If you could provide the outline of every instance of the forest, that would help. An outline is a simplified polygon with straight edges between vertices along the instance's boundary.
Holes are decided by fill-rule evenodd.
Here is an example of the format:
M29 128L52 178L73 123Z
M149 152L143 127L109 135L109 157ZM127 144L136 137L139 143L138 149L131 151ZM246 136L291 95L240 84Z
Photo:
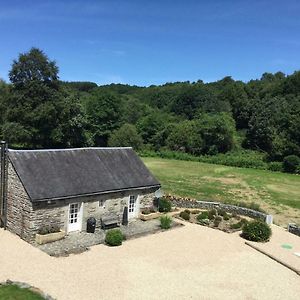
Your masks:
M0 138L7 141L11 148L27 149L79 147L90 146L131 146L142 155L154 156L201 161L231 165L300 173L300 70L288 75L281 72L262 74L261 78L244 82L233 79L229 76L214 82L205 83L201 80L194 82L174 82L156 86L143 87L124 84L98 85L92 82L62 82L59 77L59 69L55 61L50 59L41 49L33 48L22 54L13 61L8 75L10 82L0 81Z

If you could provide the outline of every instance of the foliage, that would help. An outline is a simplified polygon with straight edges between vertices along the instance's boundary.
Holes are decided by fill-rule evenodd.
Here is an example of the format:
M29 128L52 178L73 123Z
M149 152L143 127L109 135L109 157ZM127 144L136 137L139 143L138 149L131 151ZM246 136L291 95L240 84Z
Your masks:
M113 132L110 137L108 141L108 145L112 147L131 147L136 150L138 150L142 147L143 141L141 137L138 133L135 126L131 124L125 124Z
M272 161L274 162L270 162L268 168L271 171L278 172L282 172L283 170L283 164L284 163L280 162Z
M206 211L201 212L197 217L197 220L200 221L206 219L208 219L208 212Z
M219 225L222 221L222 217L220 216L216 216L214 220L214 227L218 227Z
M145 208L142 210L142 214L147 215L151 213L155 213L157 211L152 207L150 208Z
M168 199L164 198L160 198L159 201L159 205L158 205L160 213L161 212L169 212L171 211L171 207L172 205L170 201Z
M206 162L208 163L239 167L261 169L268 169L268 163L265 162L265 155L262 153L250 150L236 151L228 152L224 154L222 153L210 156L206 155L196 156L183 152L163 150L157 152L149 150L140 151L140 155L146 157L158 157L172 159L190 161Z
M160 225L162 229L169 229L171 226L172 222L172 218L170 216L166 215L162 216L160 218Z
M185 220L190 220L190 213L186 210L181 212L180 212L179 216Z
M124 240L124 236L120 229L112 229L106 232L105 241L109 246L117 246L121 245L123 240Z
M205 162L233 166L281 171L280 164L286 156L294 155L300 157L300 93L299 89L300 71L287 76L280 71L274 74L264 73L260 79L247 82L237 81L228 76L218 81L207 83L202 81L169 83L159 86L139 87L126 84L114 84L99 86L92 82L59 82L58 65L39 49L33 48L27 52L20 54L17 60L13 61L9 76L11 85L0 80L0 134L2 139L6 139L13 147L24 148L50 148L118 145L131 145L135 148L147 152L154 150L159 157Z
M251 241L260 242L264 242L269 240L271 236L272 232L270 227L269 225L265 223L260 221L255 220L250 222L249 222L243 226L242 232L242 236L246 239Z
M60 226L56 225L50 225L46 226L42 226L38 231L38 234L42 235L46 235L47 234L60 232Z
M212 209L208 211L208 218L209 220L213 220L217 215L217 210L216 209Z
M121 120L121 109L120 104L118 98L114 94L102 91L98 89L94 89L89 97L84 104L86 114L89 125L88 124L88 129L91 135L92 140L94 145L99 146L106 146L109 137L111 133L119 127Z
M285 172L291 173L295 173L299 170L300 164L300 158L298 156L294 155L288 155L290 156L286 156L283 161L283 168Z
M238 222L230 225L231 230L232 229L241 229L244 225L248 223L249 222L245 219L243 218Z
M45 298L35 292L30 290L31 289L24 288L20 288L19 286L12 284L6 284L0 286L0 299L13 300L44 300Z

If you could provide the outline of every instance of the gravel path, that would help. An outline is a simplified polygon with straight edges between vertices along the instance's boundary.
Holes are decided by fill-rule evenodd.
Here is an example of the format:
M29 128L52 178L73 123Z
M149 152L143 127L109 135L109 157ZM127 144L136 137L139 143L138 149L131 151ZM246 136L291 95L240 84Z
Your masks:
M102 245L92 246L91 250L78 255L58 258L52 257L25 242L7 231L0 230L1 253L0 258L0 282L9 279L16 281L26 282L41 289L55 298L64 300L91 299L286 299L299 299L300 291L300 276L246 245L242 239L236 234L229 234L216 230L191 224L164 232L127 241L120 247L113 248Z
M95 233L79 232L69 233L64 239L54 242L42 245L34 245L41 250L52 256L66 256L70 254L76 254L81 253L87 250L94 245L103 244L105 240L105 231L98 228L97 227ZM119 226L120 229L126 237L128 239L136 237L161 231L159 218L145 222L140 220L136 220L130 223L126 226ZM179 223L173 221L173 226L180 225Z

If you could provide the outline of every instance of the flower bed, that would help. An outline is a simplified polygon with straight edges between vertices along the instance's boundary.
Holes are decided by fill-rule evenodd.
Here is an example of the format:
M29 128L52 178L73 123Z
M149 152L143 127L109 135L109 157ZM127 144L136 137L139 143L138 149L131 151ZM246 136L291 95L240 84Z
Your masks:
M145 214L142 212L140 215L140 219L144 221L146 221L158 218L162 215L161 214L160 212L153 212Z

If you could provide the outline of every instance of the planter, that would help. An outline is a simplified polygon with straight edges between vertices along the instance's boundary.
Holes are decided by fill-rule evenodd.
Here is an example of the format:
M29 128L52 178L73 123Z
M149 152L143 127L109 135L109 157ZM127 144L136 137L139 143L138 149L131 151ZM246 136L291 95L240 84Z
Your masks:
M153 212L155 213L143 214L141 212L140 216L140 219L144 221L155 219L161 216L162 214L159 212Z
M43 235L39 234L36 234L35 239L38 244L44 244L52 242L57 241L64 238L66 234L65 231L61 230L61 231L55 233L51 233Z

